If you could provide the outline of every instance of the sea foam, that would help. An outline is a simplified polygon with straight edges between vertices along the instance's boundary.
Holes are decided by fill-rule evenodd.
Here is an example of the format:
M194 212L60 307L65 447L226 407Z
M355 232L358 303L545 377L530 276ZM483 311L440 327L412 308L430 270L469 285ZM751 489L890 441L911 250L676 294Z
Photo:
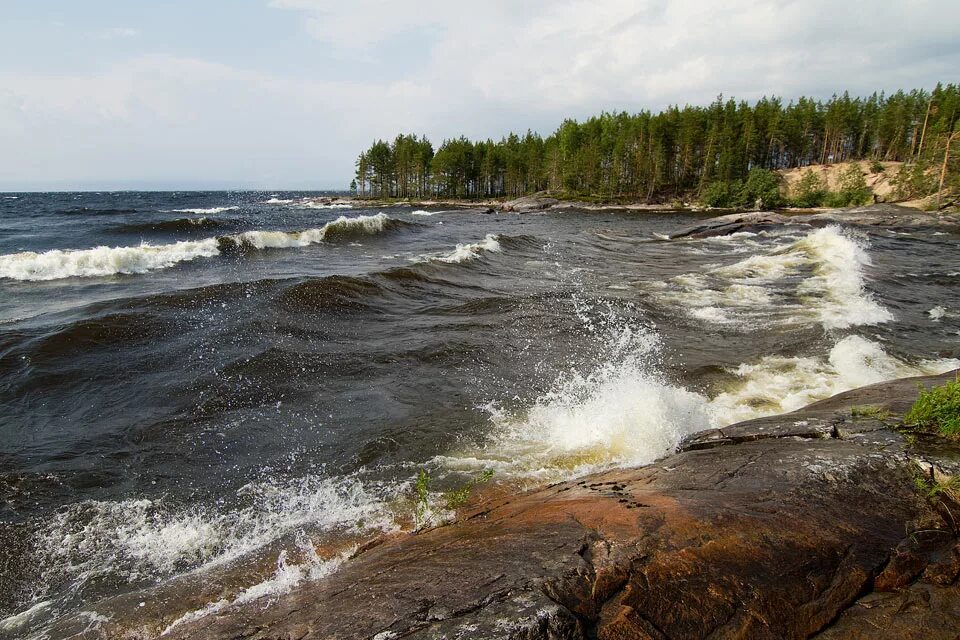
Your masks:
M684 307L692 317L711 323L756 325L773 321L782 323L815 322L829 330L884 323L893 320L892 313L875 300L866 288L866 271L871 264L864 240L844 232L838 227L832 226L814 231L786 245L772 248L729 265L710 268L703 273L687 274L673 278L666 288L656 283L661 300ZM733 234L726 242L734 244L755 236Z
M301 231L252 231L195 241L184 241L163 245L142 244L129 247L100 247L77 250L53 250L41 253L25 252L0 256L0 277L24 281L38 281L77 277L92 277L122 274L135 274L170 267L178 263L219 255L223 250L239 248L245 249L294 248L354 235L372 235L383 232L398 223L384 214L380 213L372 216L341 217L318 228Z
M217 255L219 251L216 237L197 241L182 241L165 245L153 245L146 243L129 247L108 247L104 246L82 250L53 250L41 253L25 252L0 256L0 278L28 281L41 281L75 277L90 277L142 273L152 270L170 267L178 263Z

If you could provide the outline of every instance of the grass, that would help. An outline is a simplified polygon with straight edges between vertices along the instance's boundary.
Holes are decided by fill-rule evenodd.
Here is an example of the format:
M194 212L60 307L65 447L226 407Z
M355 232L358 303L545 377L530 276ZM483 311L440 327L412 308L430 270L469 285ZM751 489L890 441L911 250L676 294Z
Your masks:
M473 491L476 486L488 482L492 479L494 472L491 468L482 472L459 488L446 492L444 495L445 502L448 509L454 510L464 505L469 499Z
M952 438L960 438L960 378L937 387L926 390L921 387L918 399L904 417L904 424L921 430L935 433Z
M879 406L872 405L851 406L851 416L854 418L866 418L880 420L885 420L891 417L891 413L887 410Z
M429 487L430 477L424 469L420 469L417 476L414 486L415 512L415 525L418 530L425 521L427 513L429 509Z
M414 482L414 516L415 528L419 529L426 523L430 508L430 486L431 478L425 469L420 469ZM447 509L454 510L464 505L469 499L474 489L479 485L490 481L494 477L494 472L491 468L475 476L461 486L443 493L443 499Z

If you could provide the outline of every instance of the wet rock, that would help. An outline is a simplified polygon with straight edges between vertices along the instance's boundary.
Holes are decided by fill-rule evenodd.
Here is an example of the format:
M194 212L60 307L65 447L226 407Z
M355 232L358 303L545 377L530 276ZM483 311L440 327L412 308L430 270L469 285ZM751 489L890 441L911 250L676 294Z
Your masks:
M523 213L542 210L550 207L559 203L559 199L537 195L526 196L505 202L501 205L501 211L508 212Z
M960 231L960 217L925 212L892 204L877 204L869 206L811 214L784 214L769 212L751 212L730 214L716 217L672 235L671 238L702 238L727 235L739 232L757 232L791 224L798 224L820 227L837 224L907 230L912 229L935 229L952 232Z
M873 403L900 410L915 398L917 382L940 383L953 375L884 383L841 395L786 416L753 421L689 439L679 452L646 467L611 471L496 500L452 525L389 540L361 552L337 573L281 597L227 608L171 630L172 638L556 638L955 638L960 625L960 593L955 581L960 566L954 529L913 487L912 452L901 436L878 420L854 421L848 407ZM837 425L843 425L848 437L838 436Z

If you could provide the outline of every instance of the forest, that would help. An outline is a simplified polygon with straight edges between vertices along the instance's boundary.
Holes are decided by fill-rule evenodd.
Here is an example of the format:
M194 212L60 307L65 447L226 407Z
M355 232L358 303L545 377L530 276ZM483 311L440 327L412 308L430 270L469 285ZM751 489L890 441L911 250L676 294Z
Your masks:
M660 112L604 113L581 122L567 118L546 138L533 131L492 140L445 139L437 149L425 136L399 135L392 141L377 140L358 156L352 189L361 197L388 198L421 198L440 197L464 199L514 197L547 191L559 196L615 200L626 199L654 202L693 199L717 206L749 205L759 196L770 206L777 206L776 170L857 160L904 162L894 179L899 198L921 197L937 191L943 176L945 189L960 189L960 85L940 84L931 91L921 89L853 98L846 92L824 101L802 97L787 102L777 97L762 97L755 104L719 97L710 106L672 106ZM829 194L811 173L801 183L805 205L855 203L866 198L861 176L844 176L844 193Z

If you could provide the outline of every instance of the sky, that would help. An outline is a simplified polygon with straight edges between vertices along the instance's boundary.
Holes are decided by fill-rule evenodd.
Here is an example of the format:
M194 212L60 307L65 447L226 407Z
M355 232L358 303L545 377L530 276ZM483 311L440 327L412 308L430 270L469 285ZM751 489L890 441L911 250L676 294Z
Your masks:
M254 189L344 189L351 182L356 156L376 138L391 139L398 133L426 134L437 146L445 137L499 138L510 131L551 133L565 117L584 118L602 111L657 110L672 104L708 104L719 94L753 101L763 95L826 97L845 90L857 95L960 81L960 7L955 0L528 0L524 1L390 0L0 0L0 190L249 188Z

